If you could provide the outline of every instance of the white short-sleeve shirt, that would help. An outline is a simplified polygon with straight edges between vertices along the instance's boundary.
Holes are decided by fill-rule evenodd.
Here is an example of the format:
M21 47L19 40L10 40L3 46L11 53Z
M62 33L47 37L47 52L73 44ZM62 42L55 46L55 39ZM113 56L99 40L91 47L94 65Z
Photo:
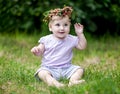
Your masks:
M40 39L38 42L44 44L45 46L45 50L42 58L42 62L41 66L45 66L49 67L60 68L69 67L71 64L72 57L73 55L72 50L78 43L78 37L76 36L70 35L70 34L65 37L67 38L62 39L58 39L53 36L53 34L52 34L45 36L41 38Z

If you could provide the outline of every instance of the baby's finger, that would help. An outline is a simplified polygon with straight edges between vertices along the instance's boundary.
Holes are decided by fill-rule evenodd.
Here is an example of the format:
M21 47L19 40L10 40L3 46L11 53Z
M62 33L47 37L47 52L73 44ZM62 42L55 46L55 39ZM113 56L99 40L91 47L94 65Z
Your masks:
M74 27L77 28L79 26L77 22L75 25L74 23Z
M32 53L37 52L37 48L35 47L33 48L32 48L31 52L34 52Z
M34 52L34 48L32 48L31 50L32 54Z
M38 54L39 50L36 46L35 51L36 52L37 52Z

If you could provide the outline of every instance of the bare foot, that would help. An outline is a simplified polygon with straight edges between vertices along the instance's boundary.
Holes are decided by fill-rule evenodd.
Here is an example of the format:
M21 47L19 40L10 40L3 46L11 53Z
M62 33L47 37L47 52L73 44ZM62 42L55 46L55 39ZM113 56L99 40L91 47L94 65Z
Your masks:
M64 87L65 85L61 83L57 84L55 84L55 87L60 88Z
M68 87L75 85L84 83L86 81L84 80L76 80L78 81L69 82Z
M61 88L65 86L65 84L59 82L55 80L54 79L53 83L48 84L48 86L52 86L57 88Z

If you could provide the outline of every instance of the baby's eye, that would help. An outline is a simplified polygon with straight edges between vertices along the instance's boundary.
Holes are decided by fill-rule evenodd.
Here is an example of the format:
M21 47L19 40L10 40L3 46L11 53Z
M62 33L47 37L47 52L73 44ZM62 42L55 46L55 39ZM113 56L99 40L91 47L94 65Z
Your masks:
M64 26L68 26L68 24L64 24Z
M60 24L58 23L56 24L54 25L56 26L60 26Z

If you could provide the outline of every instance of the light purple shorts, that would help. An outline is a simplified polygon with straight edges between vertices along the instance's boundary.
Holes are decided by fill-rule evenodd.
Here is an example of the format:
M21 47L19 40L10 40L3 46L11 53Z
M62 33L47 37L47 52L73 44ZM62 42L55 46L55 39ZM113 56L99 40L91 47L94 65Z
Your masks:
M80 68L81 70L82 68L80 66L72 65L70 67L64 68L58 68L44 67L40 67L35 74L35 77L40 80L38 76L38 73L42 70L46 70L50 72L54 79L55 77L56 80L60 80L61 78L65 79L69 79L76 70Z

